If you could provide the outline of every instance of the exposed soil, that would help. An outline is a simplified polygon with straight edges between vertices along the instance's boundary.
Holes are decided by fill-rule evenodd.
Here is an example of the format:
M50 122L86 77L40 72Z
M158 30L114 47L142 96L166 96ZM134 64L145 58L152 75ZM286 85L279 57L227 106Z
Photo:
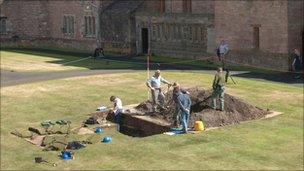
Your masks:
M212 92L207 90L196 87L197 88L191 88L186 90L190 93L191 102L192 100L191 112L189 122L189 127L194 127L194 122L199 120L203 121L206 128L211 127L216 127L234 124L237 124L242 121L252 120L262 118L270 112L251 105L239 99L228 94L225 94L225 111L214 110L210 108L212 101L210 97ZM152 105L151 101L146 101L139 104L136 109L146 114L154 117L161 118L165 120L170 123L173 123L173 116L175 108L175 104L172 100L172 90L166 94L166 104L167 108L159 113L151 113L152 109Z

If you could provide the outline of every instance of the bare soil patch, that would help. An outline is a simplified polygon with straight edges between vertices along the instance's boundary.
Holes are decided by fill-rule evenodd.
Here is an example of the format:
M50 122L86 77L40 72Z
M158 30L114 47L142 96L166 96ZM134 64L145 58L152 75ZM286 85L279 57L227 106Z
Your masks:
M242 100L228 94L225 94L225 111L214 110L210 107L212 102L211 95L212 91L196 87L187 89L189 92L192 103L189 123L189 127L194 127L194 122L199 120L203 121L206 128L212 127L216 127L241 123L239 122L245 121L263 118L271 112L261 109L245 102ZM173 123L173 115L175 111L175 105L172 99L172 90L166 94L167 108L159 113L151 113L152 109L152 105L151 101L146 101L141 103L135 108L139 111L149 115L153 117L161 118L170 123Z

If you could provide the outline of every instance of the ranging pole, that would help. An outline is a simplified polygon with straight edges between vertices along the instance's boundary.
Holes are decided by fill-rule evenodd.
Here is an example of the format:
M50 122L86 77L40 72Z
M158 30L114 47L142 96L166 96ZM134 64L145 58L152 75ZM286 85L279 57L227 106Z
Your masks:
M149 62L150 54L149 56L149 51L148 49L147 62L147 80L149 80L149 71L150 73L149 69L150 71L149 66ZM148 90L147 97L149 101L150 95L150 91Z
M151 52L150 45L150 41L151 33L150 35L151 29L151 18L149 15L148 20L148 48L147 63L147 77L148 81L150 77L149 75L150 71L149 65L150 65L149 59L150 61ZM148 101L150 98L150 92L148 89Z

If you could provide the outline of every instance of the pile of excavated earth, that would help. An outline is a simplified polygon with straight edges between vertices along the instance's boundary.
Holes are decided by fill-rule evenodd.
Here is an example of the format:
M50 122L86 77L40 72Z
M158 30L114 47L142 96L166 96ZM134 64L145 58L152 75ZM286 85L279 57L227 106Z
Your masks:
M191 101L192 101L190 118L189 121L189 128L194 127L195 121L203 121L206 128L214 127L218 127L228 125L237 124L243 121L258 119L265 117L266 115L270 113L268 110L264 110L254 106L247 103L242 100L228 94L225 94L225 104L224 111L214 110L210 107L212 103L211 95L212 91L196 87L197 88L192 88L186 89L190 94ZM150 116L165 120L165 121L174 124L173 116L175 109L175 105L172 99L172 90L165 94L166 104L166 109L160 112L155 113L151 113L153 110L151 101L147 101L140 103L135 109ZM219 101L217 104L220 105Z

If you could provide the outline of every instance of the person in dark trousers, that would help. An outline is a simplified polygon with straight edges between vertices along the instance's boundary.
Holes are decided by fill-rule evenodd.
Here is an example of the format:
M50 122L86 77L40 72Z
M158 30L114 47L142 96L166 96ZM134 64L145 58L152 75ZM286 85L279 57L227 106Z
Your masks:
M184 133L188 133L188 127L190 112L191 104L191 100L188 94L184 94L180 92L178 95L177 99L179 107L181 111L182 120L182 124L183 128L182 129Z
M292 54L292 71L296 72L298 73L299 71L300 73L303 67L303 63L302 62L304 61L301 61L301 58L299 50L296 48L295 48ZM301 78L301 74L297 75L293 78L297 79Z
M212 107L215 111L216 109L216 102L219 97L220 103L220 110L223 111L224 111L224 103L225 85L225 78L223 74L221 66L217 68L217 73L215 75L212 87L213 89L212 96L211 94L212 102Z
M174 82L172 86L173 86L173 94L172 99L175 105L175 109L173 117L174 121L173 126L178 127L182 124L181 116L181 112L178 102L178 95L181 93L190 95L188 94L191 94L187 91L179 87L181 86L176 82Z
M216 51L219 61L222 61L223 63L224 57L228 52L229 50L228 44L224 41L226 40L221 40L221 42L217 49L217 51Z
M122 123L121 116L123 112L122 101L118 98L114 96L111 96L110 99L111 102L113 102L113 110L115 123L117 123L117 130L120 131Z
M97 47L94 51L93 58L94 56L94 60L95 59L102 56L101 55L103 56L101 57L105 56L104 53L104 51L102 47Z

